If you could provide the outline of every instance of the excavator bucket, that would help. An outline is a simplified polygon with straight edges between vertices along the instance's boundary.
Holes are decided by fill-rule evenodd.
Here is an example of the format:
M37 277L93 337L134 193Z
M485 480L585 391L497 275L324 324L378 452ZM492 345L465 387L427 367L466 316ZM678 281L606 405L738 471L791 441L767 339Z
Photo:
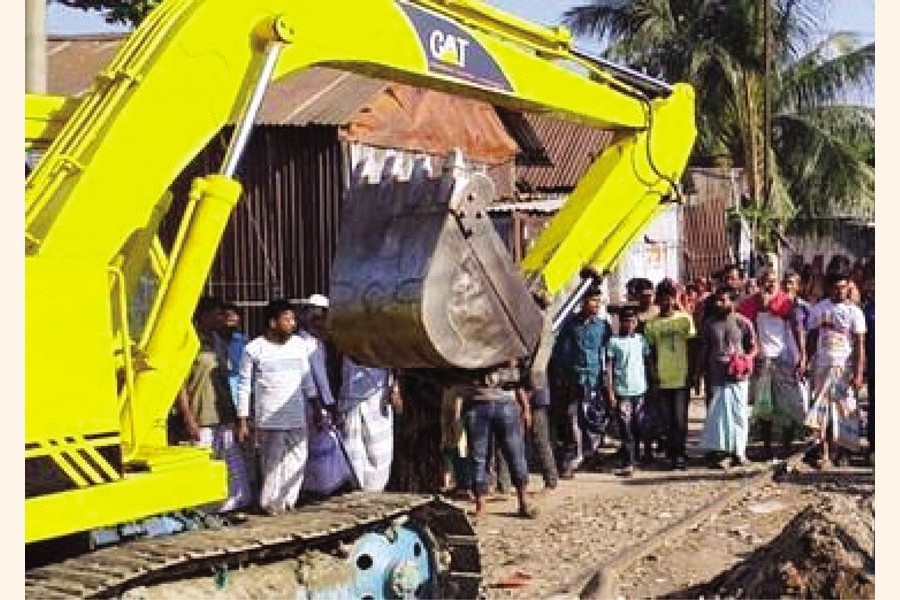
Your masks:
M359 165L343 208L337 251L332 267L330 320L335 342L341 350L365 365L399 368L452 368L473 369L489 367L528 355L538 343L543 317L484 209L494 196L494 186L486 175L464 169L460 152L452 151L440 176L432 178L426 158L415 162L408 179L401 180L395 173L396 163L388 158L378 182L363 177L367 165Z

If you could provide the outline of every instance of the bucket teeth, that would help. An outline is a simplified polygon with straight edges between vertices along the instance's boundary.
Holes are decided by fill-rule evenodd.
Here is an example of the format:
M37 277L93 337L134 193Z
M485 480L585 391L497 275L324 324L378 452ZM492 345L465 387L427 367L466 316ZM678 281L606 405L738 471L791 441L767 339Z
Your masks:
M455 149L446 158L438 176L432 176L431 160L422 158L403 164L401 157L389 156L382 164L360 163L354 171L354 181L343 210L340 235L331 275L331 321L336 343L345 352L365 364L402 368L484 368L526 356L535 347L541 328L541 316L518 271L484 210L494 197L494 187L487 175L466 169L462 153ZM378 182L366 175L379 172Z

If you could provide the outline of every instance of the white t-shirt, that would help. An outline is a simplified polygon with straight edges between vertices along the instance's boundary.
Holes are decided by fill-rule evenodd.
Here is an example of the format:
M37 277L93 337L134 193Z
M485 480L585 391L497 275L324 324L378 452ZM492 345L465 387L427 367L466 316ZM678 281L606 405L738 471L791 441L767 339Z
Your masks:
M318 394L311 374L309 345L296 335L291 337L283 344L274 343L261 336L248 343L242 356L238 385L237 413L240 418L249 416L251 390L254 396L255 422L258 428L281 430L306 428L306 406L307 398Z
M792 355L790 350L791 346L790 341L793 336L790 323L785 319L767 311L759 311L756 317L756 325L758 342L760 347L760 352L763 357L773 359L781 357L786 359Z
M855 304L849 301L838 304L834 304L830 299L824 299L816 304L812 309L809 320L809 330L818 329L818 339L815 363L817 367L838 366L845 367L852 353L854 335L866 333L866 324L862 310Z

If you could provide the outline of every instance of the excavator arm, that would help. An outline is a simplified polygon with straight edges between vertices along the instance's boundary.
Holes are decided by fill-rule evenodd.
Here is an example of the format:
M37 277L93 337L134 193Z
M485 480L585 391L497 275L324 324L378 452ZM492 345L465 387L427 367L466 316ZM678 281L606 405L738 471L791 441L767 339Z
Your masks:
M514 110L540 112L619 132L618 141L598 157L564 208L522 263L522 283L511 283L509 289L559 291L583 265L608 266L649 219L684 169L694 139L693 94L689 86L648 87L574 50L567 31L538 27L473 0L333 0L325 3L288 0L165 0L129 38L84 98L33 109L36 115L66 115L64 126L52 118L34 125L33 140L54 140L26 181L26 540L37 540L221 498L225 488L224 467L196 449L166 447L165 416L198 348L190 318L230 214L242 191L233 174L267 82L317 64L484 100ZM174 246L165 257L154 235L169 204L168 186L224 124L237 123L235 138L220 172L195 181ZM151 308L139 326L128 318L140 277L155 275L158 289ZM449 173L443 202L454 203L463 189L459 173ZM63 340L79 340L78 352L65 358L47 351ZM57 314L58 301L62 297L82 310L77 320ZM349 297L343 321L352 326L362 304ZM527 331L504 353L518 354L534 341ZM528 307L510 317L510 326L535 320ZM498 357L489 353L464 364L473 368ZM491 195L473 178L480 202ZM445 353L432 356L434 365L451 363ZM404 322L423 321L412 312Z

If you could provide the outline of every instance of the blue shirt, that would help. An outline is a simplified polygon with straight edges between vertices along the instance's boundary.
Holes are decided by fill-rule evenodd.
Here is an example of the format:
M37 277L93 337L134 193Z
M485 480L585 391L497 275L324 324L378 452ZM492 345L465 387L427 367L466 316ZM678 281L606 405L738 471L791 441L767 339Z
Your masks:
M600 376L605 363L606 348L611 332L610 324L606 319L599 317L586 318L579 313L568 320L558 335L553 358L554 364L568 375L574 377L580 385L587 387L596 387L600 381Z
M244 349L248 341L246 336L238 331L234 331L228 341L227 355L228 359L228 378L231 389L233 399L236 405L238 396L237 392L240 368L240 364Z
M646 372L646 362L649 356L649 347L643 335L635 333L628 336L615 336L610 339L608 345L607 355L611 362L610 367L613 371L613 386L616 396L637 396L645 394L648 388Z

